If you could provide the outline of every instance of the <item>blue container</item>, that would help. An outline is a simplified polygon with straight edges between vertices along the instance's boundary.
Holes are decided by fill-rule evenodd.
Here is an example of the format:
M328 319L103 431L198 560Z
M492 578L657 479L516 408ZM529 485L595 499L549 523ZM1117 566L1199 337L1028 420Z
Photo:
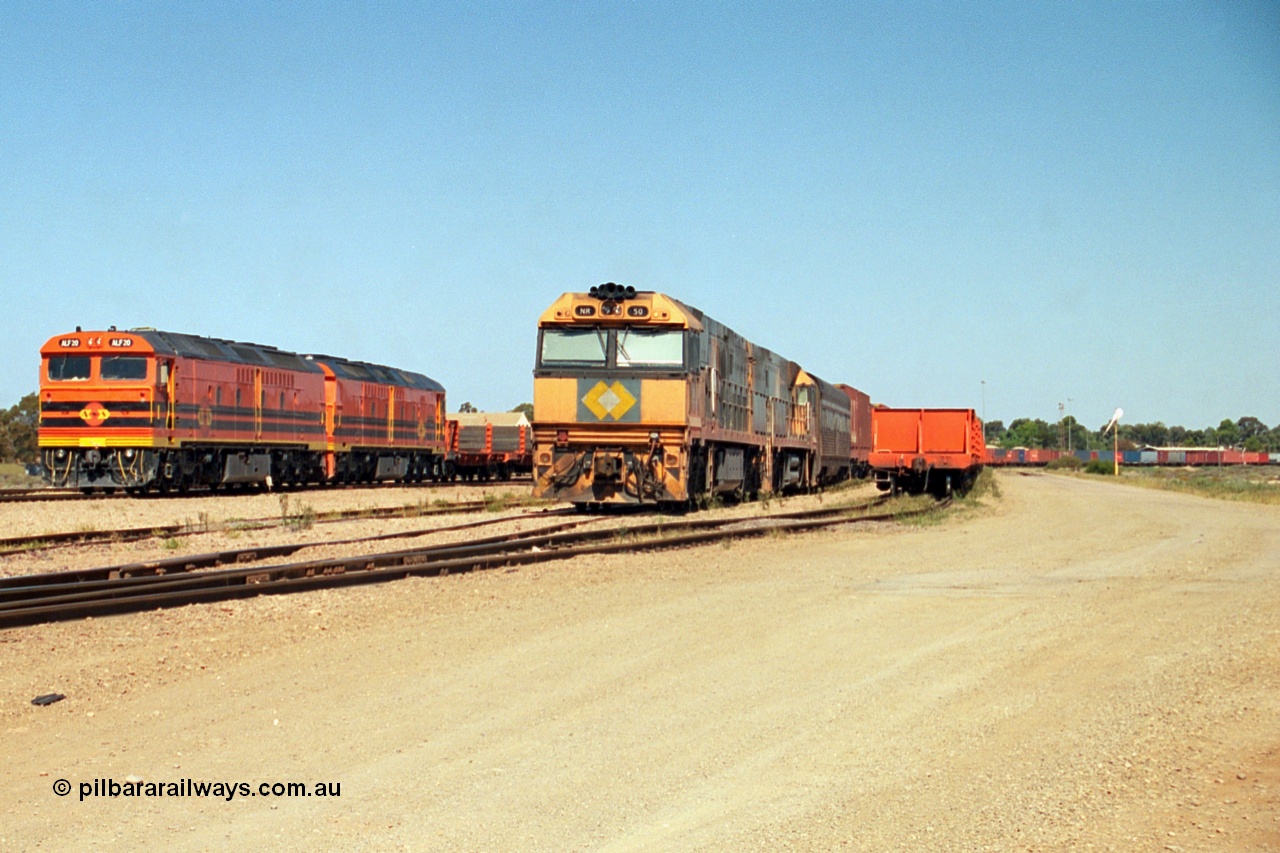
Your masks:
M1073 452L1074 456L1083 462L1091 461L1092 458L1091 451L1085 450L1077 450Z
M1156 451L1141 451L1139 457L1139 464L1146 465L1155 465L1158 460L1158 455Z
M1138 465L1141 461L1141 451L1122 451L1122 463L1128 465Z
M1110 463L1114 463L1114 453L1111 451L1098 451L1096 459L1099 461Z

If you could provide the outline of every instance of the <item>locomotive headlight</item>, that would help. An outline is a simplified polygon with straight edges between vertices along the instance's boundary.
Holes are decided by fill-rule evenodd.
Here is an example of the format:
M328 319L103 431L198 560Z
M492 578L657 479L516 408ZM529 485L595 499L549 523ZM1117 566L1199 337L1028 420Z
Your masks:
M655 444L659 442L660 436L657 431L653 431L649 433L649 441Z
M124 450L124 455L126 459L132 459L135 454L135 450L132 448L128 448Z
M66 458L67 452L64 448L58 448L55 453L55 458L61 460Z

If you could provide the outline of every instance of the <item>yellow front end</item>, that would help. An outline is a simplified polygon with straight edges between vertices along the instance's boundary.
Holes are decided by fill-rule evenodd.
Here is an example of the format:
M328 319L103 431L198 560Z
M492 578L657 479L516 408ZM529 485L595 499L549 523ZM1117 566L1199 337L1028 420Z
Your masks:
M566 294L542 317L539 362L534 381L534 495L577 503L624 504L683 503L690 498L688 433L689 383L685 337L688 321L679 304L658 294L642 293L633 299L613 302L581 294ZM564 360L558 360L552 343L575 349Z

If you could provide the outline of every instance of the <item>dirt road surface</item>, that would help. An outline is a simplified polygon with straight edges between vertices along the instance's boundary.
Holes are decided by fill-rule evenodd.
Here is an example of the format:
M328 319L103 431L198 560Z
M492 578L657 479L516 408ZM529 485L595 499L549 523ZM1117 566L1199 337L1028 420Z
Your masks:
M659 554L585 558L542 566L0 631L0 847L4 849L694 850L1280 850L1280 511L1076 478L1001 473L1001 498L934 524L835 531ZM156 783L328 783L340 797L80 796L96 779ZM55 705L34 708L29 699L54 690L68 697Z

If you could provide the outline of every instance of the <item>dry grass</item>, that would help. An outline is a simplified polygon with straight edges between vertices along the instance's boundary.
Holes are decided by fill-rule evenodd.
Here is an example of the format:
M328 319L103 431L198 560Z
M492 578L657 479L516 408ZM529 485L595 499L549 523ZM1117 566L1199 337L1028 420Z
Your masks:
M43 480L39 477L33 477L26 474L24 465L17 463L0 463L0 487L7 488L31 488L43 486Z
M1085 474L1058 473L1070 476L1081 476L1149 488L1181 492L1209 498L1267 504L1280 504L1280 469L1276 466L1248 466L1238 465L1218 467L1138 467L1121 465L1119 478L1107 476L1096 478ZM1111 475L1112 463L1105 463L1107 475Z
M1124 483L1187 493L1210 498L1268 504L1280 504L1280 469L1274 466L1239 466L1184 468L1122 468L1120 480Z

